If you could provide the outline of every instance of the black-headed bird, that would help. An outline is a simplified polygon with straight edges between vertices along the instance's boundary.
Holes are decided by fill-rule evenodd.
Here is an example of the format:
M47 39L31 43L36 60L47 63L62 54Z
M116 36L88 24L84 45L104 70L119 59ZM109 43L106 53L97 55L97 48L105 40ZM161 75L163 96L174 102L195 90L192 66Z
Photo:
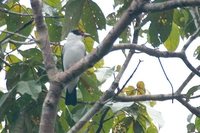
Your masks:
M86 55L86 52L84 43L82 42L85 36L86 37L90 35L87 33L85 33L79 30L72 30L68 35L62 42L64 44L62 56L63 67L65 71L66 70L69 69L72 65L76 63ZM73 105L73 106L77 104L77 89L76 91L77 84L79 80L79 76L73 80L71 81L64 87L66 90L65 104L68 105Z

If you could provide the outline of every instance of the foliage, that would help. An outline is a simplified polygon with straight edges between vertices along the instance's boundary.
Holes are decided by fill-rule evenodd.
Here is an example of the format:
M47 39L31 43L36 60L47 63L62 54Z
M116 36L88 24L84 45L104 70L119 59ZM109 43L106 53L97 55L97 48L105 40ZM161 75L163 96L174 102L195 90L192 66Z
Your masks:
M5 71L6 79L7 92L0 92L0 129L4 132L12 132L19 133L26 132L30 133L38 132L42 104L48 88L48 84L49 80L43 63L42 52L39 45L34 43L38 38L35 32L32 11L33 10L16 0L3 0L0 5L1 10L0 13L0 29L6 31L0 33L0 70ZM44 0L44 10L45 21L48 28L49 38L53 45L51 47L59 69L62 69L61 56L62 46L56 43L65 38L69 31L74 28L78 28L91 34L92 38L88 38L84 41L88 53L95 49L94 42L99 42L98 30L106 29L106 25L112 26L118 21L122 14L128 7L132 0L114 0L114 11L105 17L100 7L93 0L70 0L66 1L56 0ZM156 103L154 101L150 101L145 104L141 102L136 102L120 104L116 104L117 110L113 108L116 103L108 104L97 113L82 129L82 131L92 133L101 128L105 132L111 131L114 133L122 132L147 133L155 133L159 132L157 125L154 121L147 109L149 107L153 108ZM174 53L179 45L181 38L187 38L193 34L196 30L192 16L187 8L181 9L180 8L162 12L157 12L146 14L143 19L140 32L141 38L145 35L148 39L146 41L156 48L162 45L169 51ZM107 79L118 72L118 65L111 68L106 68L103 59L102 59L91 68L82 74L78 86L78 100L86 103L81 103L74 107L65 105L63 97L59 100L58 115L56 123L56 132L62 133L68 130L90 109L92 105L87 103L92 103L98 100L103 94L100 87ZM150 93L146 90L144 81L139 81L135 87L130 84L121 91L120 95L130 96L143 95ZM128 26L120 36L119 43L130 43L132 30L131 26ZM196 116L195 123L188 124L188 132L200 131L200 119ZM199 86L194 86L188 91L187 95L188 99L199 90ZM200 57L199 46L194 53L198 60Z

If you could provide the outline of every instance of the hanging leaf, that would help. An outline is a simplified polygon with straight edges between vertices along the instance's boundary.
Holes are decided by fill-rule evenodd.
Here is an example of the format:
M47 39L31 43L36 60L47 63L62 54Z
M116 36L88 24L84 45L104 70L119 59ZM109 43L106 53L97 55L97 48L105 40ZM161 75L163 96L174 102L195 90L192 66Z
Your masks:
M82 18L83 24L86 30L86 32L90 33L92 37L95 41L99 42L99 40L97 30L105 29L106 21L105 17L98 5L94 2L90 0L87 0L87 1L84 6L83 11Z
M6 57L6 62L7 60L10 64L14 64L20 62L22 61L19 59L19 58L12 54L11 54L7 56Z
M148 17L151 23L150 22L149 31L149 40L152 45L152 46L156 47L160 45L161 43L165 42L170 34L172 28L173 14L173 10L169 10L171 11L168 11L152 13L149 14Z
M86 0L68 0L65 6L64 5L65 9L64 7L65 11L65 14L63 23L62 34L62 39L66 37L71 30L77 27L78 24L82 14L85 1Z
M166 47L168 51L172 52L176 50L178 46L180 38L179 40L179 31L178 27L174 22L172 25L172 29L170 34L166 41L164 43L165 48Z

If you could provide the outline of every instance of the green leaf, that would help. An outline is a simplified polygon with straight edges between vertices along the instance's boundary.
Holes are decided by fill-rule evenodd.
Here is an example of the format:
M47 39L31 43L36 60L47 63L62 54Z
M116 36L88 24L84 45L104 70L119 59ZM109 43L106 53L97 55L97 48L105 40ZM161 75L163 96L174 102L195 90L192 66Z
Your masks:
M88 37L84 38L83 42L84 42L86 50L86 51L90 53L93 49L94 41L91 37Z
M98 85L99 87L99 82L96 77L94 73L88 71L84 73L81 76L79 84L79 87L83 97L84 102L85 101L94 101L98 99L101 95L103 93L99 90Z
M129 26L121 33L121 34L119 38L120 39L119 42L122 43L130 43L131 41L130 42L131 30Z
M14 14L10 14L6 16L6 18L7 30L12 32L16 32L19 28L23 27L23 29L19 32L18 33L28 37L30 34L32 30L33 26L31 22L32 22L32 20L31 16L23 16ZM30 9L20 5L19 4L15 4L15 6L14 4L10 10L11 11L19 13L24 13L31 12L31 10ZM25 41L26 38L24 38L14 35L16 36L12 36L12 39L19 41ZM14 20L16 21L13 21Z
M117 21L117 17L115 13L115 12L111 13L106 17L106 23L111 26L114 25Z
M53 18L47 18L45 19L48 27L49 38L51 42L59 42L61 39L62 25L62 24L59 19Z
M175 24L179 26L184 27L187 22L188 22L189 18L189 12L187 10L183 9L175 9L174 11L173 20Z
M22 81L18 82L17 87L16 85L17 92L18 92L23 95L25 94L29 94L32 98L32 99L37 100L40 93L42 89L41 90L41 85L39 85L36 81L32 80L28 81Z
M13 98L15 93L15 91L16 90L12 89L10 90L6 93L2 93L1 91L0 95L1 93L0 98L0 120L1 122L5 114L9 107L10 106L11 106L13 102Z
M65 15L63 23L62 35L62 39L66 37L71 30L75 28L78 24L81 17L83 11L83 7L85 2L85 0L68 0L67 4L65 6Z
M197 46L197 47L195 51L193 56L196 56L196 59L200 60L200 46Z
M83 105L77 105L79 106L75 106L71 112L72 114L72 118L74 121L75 122L79 121L81 119L79 118L83 118L81 117L88 112L89 108L87 106Z
M62 4L61 0L44 0L44 4L45 3L52 7L57 8L61 8L61 2Z
M164 44L168 51L172 52L176 50L178 46L179 42L179 31L178 27L174 22L172 25L172 29L170 34L168 38L167 39Z
M146 133L158 133L158 130L157 130L156 126L151 124L147 129Z
M198 117L196 117L195 122L195 128L196 128L199 133L200 131L200 118Z
M31 65L34 66L40 64L41 65L43 60L41 51L39 49L35 48L30 48L30 49L22 51L23 50L18 50L21 55L23 56L24 60L30 60Z
M22 61L19 59L19 58L12 54L11 54L7 56L6 57L6 62L7 60L10 64L14 64L20 62Z
M94 39L95 41L99 42L99 40L97 30L105 29L106 21L105 17L100 8L96 3L90 0L88 0L85 4L83 10L82 18L83 24L86 30L86 32L90 33Z
M171 11L168 11L152 13L149 14L148 17L151 22L150 26L149 27L149 40L152 45L152 46L156 47L160 45L161 43L165 42L170 34L172 26L173 14L173 10L169 10Z
M198 86L194 86L188 90L187 94L186 92L187 100L197 91L200 90L200 85L196 85Z

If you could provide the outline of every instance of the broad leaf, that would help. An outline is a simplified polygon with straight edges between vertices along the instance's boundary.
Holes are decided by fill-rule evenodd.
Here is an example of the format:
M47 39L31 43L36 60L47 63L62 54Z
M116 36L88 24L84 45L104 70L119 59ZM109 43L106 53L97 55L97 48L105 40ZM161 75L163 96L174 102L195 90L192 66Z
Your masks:
M76 27L78 24L82 14L83 10L83 6L85 2L85 0L68 0L65 6L65 15L63 23L62 35L62 39L65 38L72 29L76 28Z
M173 10L171 10L169 11L153 13L150 13L148 16L149 19L151 23L149 27L149 40L152 45L152 46L156 47L160 45L161 43L165 42L170 34L172 27L173 14Z
M153 125L150 125L147 129L146 133L158 133L158 129Z
M172 29L170 34L168 38L167 39L164 44L168 51L172 52L175 51L178 46L180 38L179 40L179 30L177 25L173 23L172 25Z
M32 23L32 19L31 16L24 16L13 14L8 14L6 18L7 30L13 32L15 32L20 29L18 28L22 28L22 29L19 33L25 36L29 36L31 32L33 27ZM30 12L31 14L31 10L25 7L18 4L14 4L10 10L11 11L19 13L25 13ZM23 38L19 36L12 36L12 39L20 41L23 41L27 38ZM14 20L16 21L13 21Z
M36 81L32 80L30 81L22 81L18 82L18 83L16 87L17 91L18 92L23 95L25 94L29 94L32 98L32 99L37 100L39 95L41 91L41 85L39 85Z
M99 40L97 30L105 29L106 20L104 15L98 5L94 2L90 0L89 0L85 3L83 11L82 18L83 23L86 30L86 32L90 33L94 39L95 41L99 42Z

